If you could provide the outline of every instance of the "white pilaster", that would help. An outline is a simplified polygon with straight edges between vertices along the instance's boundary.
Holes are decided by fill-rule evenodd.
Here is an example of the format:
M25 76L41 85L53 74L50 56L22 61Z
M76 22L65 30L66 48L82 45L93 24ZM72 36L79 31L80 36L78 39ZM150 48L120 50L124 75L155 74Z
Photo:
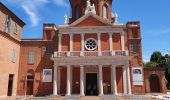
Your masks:
M113 48L113 44L112 37L112 33L109 33L109 42L110 52L112 56L113 54L112 55Z
M81 36L81 54L79 55L84 56L84 52L83 54L84 50L84 33L82 33Z
M127 67L123 66L123 84L124 94L127 94L127 79L126 72L126 68Z
M60 91L60 84L61 80L60 77L61 73L61 69L62 68L58 67L57 79L57 83L58 93L62 93Z
M80 65L80 95L82 96L86 95L84 93L84 66L82 65Z
M71 80L71 66L69 65L67 65L67 91L66 95L69 96L71 95L71 82L70 84Z
M101 50L101 33L97 33L98 41L98 56L101 56L102 55Z
M112 86L112 91L114 95L117 95L117 88L116 75L116 67L117 66L113 65L111 67L111 73L112 77L111 82L112 80L112 85L111 88Z
M124 40L125 42L124 37L124 32L122 32L121 35L121 43L122 51L126 50L125 49L125 44Z
M62 34L58 34L58 52L61 52L61 44Z
M127 94L131 94L131 86L130 75L130 71L129 64L124 65L126 66L126 70L127 82Z
M54 70L53 83L53 95L58 95L57 92L57 67L58 66L54 65Z
M102 65L99 65L99 95L102 96L103 94L103 76Z
M68 34L70 35L70 52L74 51L73 50L73 33Z

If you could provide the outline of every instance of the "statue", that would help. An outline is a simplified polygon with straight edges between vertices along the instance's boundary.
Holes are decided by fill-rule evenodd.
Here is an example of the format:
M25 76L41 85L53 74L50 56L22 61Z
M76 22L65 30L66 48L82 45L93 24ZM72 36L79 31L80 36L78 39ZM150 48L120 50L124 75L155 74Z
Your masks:
M116 13L112 13L112 17L113 23L119 23L118 20L118 14Z
M64 18L64 25L67 25L67 22L68 18L67 20L67 15L65 15Z
M95 5L93 4L91 8L91 12L95 14L96 14Z
M86 14L90 12L94 13L95 14L96 14L95 5L94 4L91 6L90 0L87 0L87 4L86 8L85 13Z

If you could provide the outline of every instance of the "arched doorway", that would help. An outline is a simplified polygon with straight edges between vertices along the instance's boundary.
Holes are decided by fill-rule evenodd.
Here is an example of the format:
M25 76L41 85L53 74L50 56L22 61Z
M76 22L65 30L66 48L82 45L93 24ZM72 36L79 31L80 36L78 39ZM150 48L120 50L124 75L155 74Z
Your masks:
M33 95L33 90L34 78L34 74L29 72L28 74L27 72L27 77L26 84L27 86L26 91L26 95Z
M159 77L157 75L153 74L152 76L151 74L149 81L150 79L150 92L156 93L160 92L160 90Z

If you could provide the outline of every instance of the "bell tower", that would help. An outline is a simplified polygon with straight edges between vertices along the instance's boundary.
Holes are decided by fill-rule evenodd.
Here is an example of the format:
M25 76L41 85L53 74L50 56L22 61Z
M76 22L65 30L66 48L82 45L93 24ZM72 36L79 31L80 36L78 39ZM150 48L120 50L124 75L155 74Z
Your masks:
M95 12L96 10L96 15L100 16L106 19L111 20L112 10L111 12L112 4L112 0L90 0L91 7L94 3ZM87 6L87 1L89 0L68 0L70 1L71 9L71 13L72 15L70 19L70 23L74 22L75 21L81 17L85 15L85 11Z

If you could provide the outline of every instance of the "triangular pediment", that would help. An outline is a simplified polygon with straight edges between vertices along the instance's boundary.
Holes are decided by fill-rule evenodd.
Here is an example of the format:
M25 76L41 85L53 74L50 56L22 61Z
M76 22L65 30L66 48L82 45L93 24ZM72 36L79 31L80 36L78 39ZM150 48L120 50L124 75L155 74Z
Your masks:
M70 26L75 27L92 26L111 26L112 25L107 19L103 19L103 18L97 15L92 13L89 13L85 15L77 20L71 24L70 25Z

